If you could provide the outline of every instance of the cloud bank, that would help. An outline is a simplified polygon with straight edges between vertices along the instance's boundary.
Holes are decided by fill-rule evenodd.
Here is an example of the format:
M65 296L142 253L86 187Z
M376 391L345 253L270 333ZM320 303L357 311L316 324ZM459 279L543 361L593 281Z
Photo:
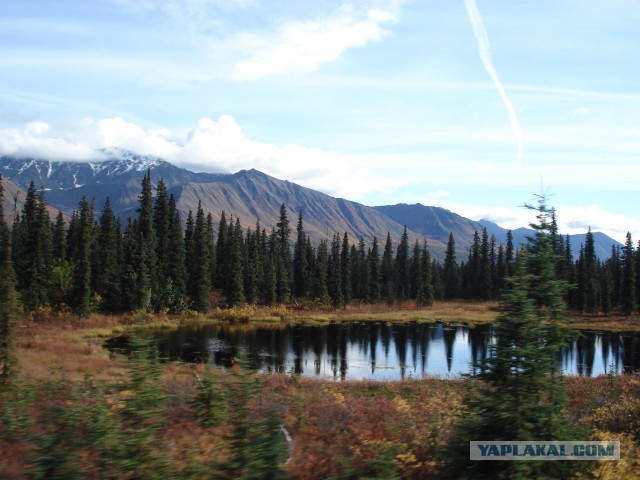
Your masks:
M228 115L222 115L217 121L209 118L201 118L193 129L185 135L177 135L167 129L147 129L118 117L97 120L87 119L77 124L53 125L43 122L31 122L21 129L15 128L0 130L0 155L58 160L85 161L105 159L105 154L101 150L113 151L114 147L143 155L156 156L182 167L195 171L218 172L231 172L254 168L273 176L291 181L335 196L357 199L371 192L389 192L403 183L376 174L358 157L293 144L277 145L258 141L247 138L235 119Z

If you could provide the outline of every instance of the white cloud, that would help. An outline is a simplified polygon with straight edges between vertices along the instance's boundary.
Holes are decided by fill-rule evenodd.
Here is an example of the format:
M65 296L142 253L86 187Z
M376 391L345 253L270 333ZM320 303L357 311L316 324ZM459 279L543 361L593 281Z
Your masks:
M77 161L98 160L104 157L98 150L116 147L140 154L156 156L181 166L197 171L220 172L235 172L239 170L255 168L272 176L290 181L337 196L355 199L372 192L389 192L404 182L390 179L372 172L363 158L291 144L281 146L252 140L246 137L234 118L224 114L217 121L207 118L200 119L195 128L185 136L177 136L167 129L147 129L118 117L97 120L87 119L72 125L55 126L42 122L31 122L22 129L0 129L0 154L48 159Z
M383 26L396 21L397 16L394 3L390 2L386 9L376 8L361 9L346 3L333 15L311 20L297 20L281 24L275 32L269 34L259 33L242 33L228 40L228 45L234 45L244 58L236 62L233 69L232 78L239 80L254 80L273 75L288 73L308 73L316 70L323 64L336 60L349 48L361 47L369 43L379 41L391 33Z

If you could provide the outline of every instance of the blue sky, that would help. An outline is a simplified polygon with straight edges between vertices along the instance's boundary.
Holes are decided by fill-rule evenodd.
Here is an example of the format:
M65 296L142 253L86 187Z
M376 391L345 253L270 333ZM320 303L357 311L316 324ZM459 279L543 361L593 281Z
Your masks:
M231 171L249 167L332 194L371 205L403 202L442 206L473 219L488 218L510 229L527 223L530 214L520 207L541 192L549 193L564 232L603 231L622 242L628 229L640 241L640 72L640 2L627 0L545 0L510 2L491 0L340 1L248 0L4 0L0 14L0 153L75 160L99 158L98 148L119 147L157 156L194 170Z

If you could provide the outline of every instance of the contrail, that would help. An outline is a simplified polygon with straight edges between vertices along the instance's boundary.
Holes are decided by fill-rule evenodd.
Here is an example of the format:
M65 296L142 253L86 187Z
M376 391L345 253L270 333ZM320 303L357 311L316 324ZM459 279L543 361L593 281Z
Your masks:
M484 27L482 19L476 5L475 0L463 0L478 44L480 56L483 64L488 73L493 80L507 109L511 126L516 138L518 150L518 159L522 159L523 149L523 136L519 124L516 112L498 76L492 62L489 41L487 33Z

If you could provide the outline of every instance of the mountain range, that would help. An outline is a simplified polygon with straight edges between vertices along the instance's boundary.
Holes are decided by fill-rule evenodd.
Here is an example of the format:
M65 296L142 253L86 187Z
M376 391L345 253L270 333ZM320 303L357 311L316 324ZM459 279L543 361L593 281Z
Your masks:
M243 170L232 174L192 172L155 157L139 156L130 152L112 151L105 160L88 162L56 161L28 158L0 157L0 171L5 189L5 213L13 212L15 197L18 211L30 182L46 189L46 198L53 216L60 210L69 216L76 208L83 195L94 200L98 215L108 196L115 213L124 219L135 214L143 176L150 169L153 183L163 178L169 192L175 196L177 207L185 221L189 210L195 211L200 201L206 214L211 212L217 221L222 211L240 220L241 226L254 228L258 220L268 231L277 224L281 203L286 205L292 230L296 229L297 213L302 212L305 231L314 243L331 238L335 232L342 233L346 231L353 240L363 238L367 243L376 238L383 245L388 232L394 244L398 243L406 226L410 241L427 238L433 257L443 259L449 234L453 232L460 261L465 258L475 232L484 228L500 242L505 242L507 230L487 220L474 221L442 208L418 204L412 205L402 204L372 207L328 195L284 180L277 179L256 170ZM597 231L594 237L599 258L607 258L616 241ZM532 233L530 229L521 228L513 231L514 243L520 245L526 242L526 236ZM586 238L584 234L571 236L572 249L575 255Z

